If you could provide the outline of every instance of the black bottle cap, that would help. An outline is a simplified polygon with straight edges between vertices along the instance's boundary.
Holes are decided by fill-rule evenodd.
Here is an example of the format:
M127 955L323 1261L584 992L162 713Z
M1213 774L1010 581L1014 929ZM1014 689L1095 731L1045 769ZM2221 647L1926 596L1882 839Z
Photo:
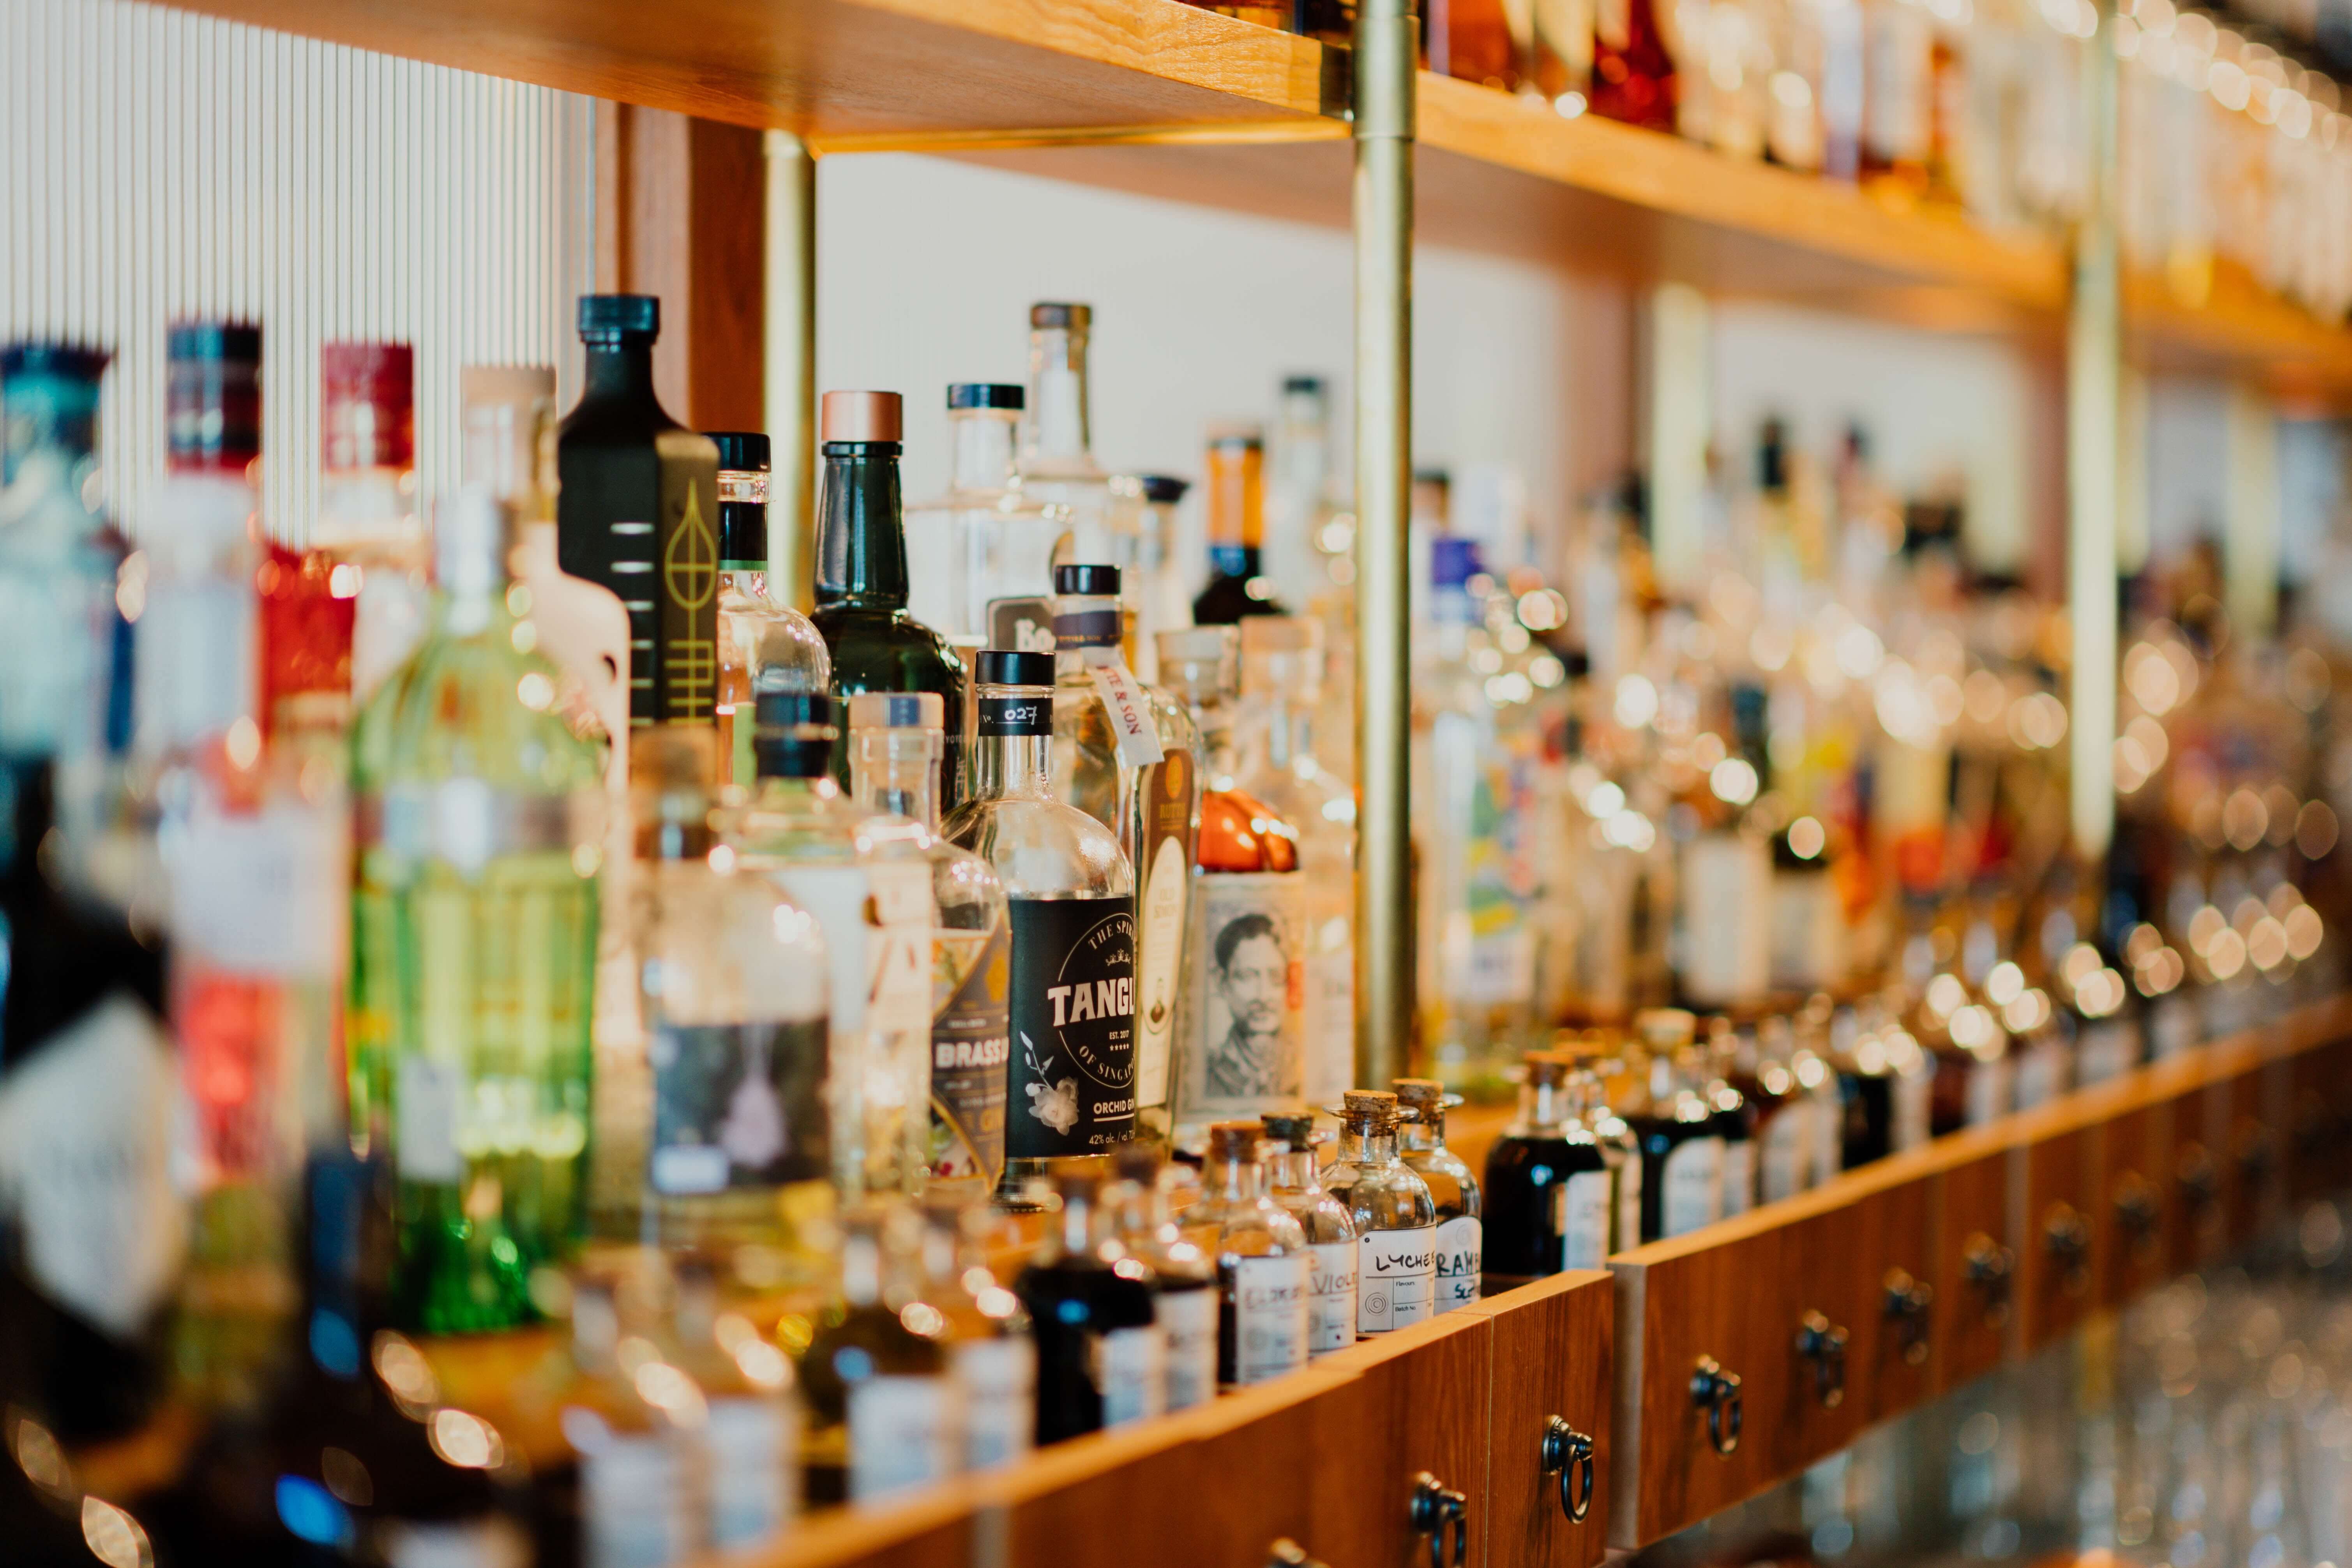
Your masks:
M947 406L951 410L974 409L1024 410L1025 406L1025 389L1022 385L1010 384L959 383L950 384L947 390Z
M1091 308L1088 304L1060 302L1039 302L1032 305L1030 318L1032 329L1067 329L1084 331L1090 327Z
M632 294L589 294L579 297L576 326L583 340L608 339L626 334L638 334L657 338L660 328L660 301L656 296Z
M1156 504L1173 504L1181 500L1191 487L1191 481L1178 477L1160 475L1144 475L1139 477L1143 496L1147 500Z
M226 321L178 321L170 325L167 334L167 358L172 361L219 361L258 365L262 355L262 333L259 325Z
M1286 376L1281 388L1286 395L1319 395L1325 392L1328 384L1322 375L1309 374L1297 374Z
M769 690L758 692L755 701L755 722L761 729L787 729L809 726L837 726L837 707L831 695L821 692Z
M1046 687L1055 684L1055 661L1052 654L989 648L977 654L974 669L975 683L981 685L1024 687Z
M0 380L26 377L47 377L93 382L100 379L111 357L110 351L87 345L50 341L21 341L0 345Z
M706 432L718 447L719 469L738 471L766 471L770 469L772 449L770 437L762 432Z
M1120 573L1116 566L1101 564L1058 564L1053 570L1053 588L1055 595L1076 596L1115 596L1119 593Z

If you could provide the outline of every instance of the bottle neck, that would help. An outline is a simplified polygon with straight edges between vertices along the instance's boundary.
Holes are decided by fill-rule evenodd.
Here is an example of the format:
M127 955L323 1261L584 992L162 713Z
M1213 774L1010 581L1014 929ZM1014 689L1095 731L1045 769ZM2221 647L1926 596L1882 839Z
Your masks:
M722 470L719 476L719 522L718 539L719 570L736 573L766 573L769 565L768 499L769 475L756 470Z
M908 601L908 574L903 529L898 443L825 443L816 539L815 603L821 607L856 607L903 612Z
M1058 595L1051 603L1057 679L1086 681L1088 666L1103 660L1103 654L1092 650L1120 648L1124 619L1119 599L1114 596Z
M972 753L972 776L975 798L1050 798L1050 752L1051 692L1047 688L990 686L978 688L979 730Z
M1088 1198L1065 1194L1058 1231L1061 1254L1066 1257L1081 1256L1092 1250L1093 1204Z
M1343 1162L1363 1165L1376 1165L1393 1163L1397 1155L1397 1136L1395 1123L1388 1121L1350 1120L1343 1122L1339 1141L1338 1158Z
M1411 1152L1442 1152L1444 1147L1444 1125L1445 1114L1442 1109L1432 1107L1418 1113L1413 1121L1401 1123L1399 1139L1401 1149Z
M615 339L585 340L583 400L641 400L657 405L653 374L653 336L631 333Z
M1092 467L1087 332L1058 327L1032 329L1031 341L1031 377L1024 459L1025 468L1080 468Z
M1274 1190L1310 1190L1316 1184L1317 1163L1313 1149L1279 1148L1265 1156L1264 1167L1268 1186Z
M1255 1159L1224 1159L1212 1162L1207 1176L1214 1190L1227 1201L1241 1202L1257 1197L1261 1190L1261 1163Z
M968 409L950 413L950 489L959 491L992 491L1008 489L1014 483L1018 416L1004 410Z
M938 827L939 810L936 780L940 742L936 732L908 730L860 732L852 758L852 792L856 804L868 812L903 816L934 830Z
M1528 1128L1542 1130L1557 1129L1567 1121L1570 1108L1569 1097L1560 1087L1548 1080L1532 1080L1522 1086L1520 1100L1522 1120Z

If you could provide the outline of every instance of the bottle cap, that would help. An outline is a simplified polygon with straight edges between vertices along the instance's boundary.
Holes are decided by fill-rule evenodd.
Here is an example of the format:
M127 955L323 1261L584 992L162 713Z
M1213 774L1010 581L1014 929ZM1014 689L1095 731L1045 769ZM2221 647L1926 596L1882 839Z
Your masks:
M1161 1163L1160 1153L1149 1142L1131 1140L1117 1146L1113 1152L1113 1170L1118 1179L1149 1185L1155 1182Z
M1285 377L1281 387L1285 395L1321 395L1326 392L1328 384L1322 375L1311 374L1294 374Z
M1261 425L1252 422L1213 423L1207 430L1205 440L1210 447L1263 448L1264 444L1264 430Z
M414 465L414 349L406 343L339 342L323 344L320 350L320 408L321 468L329 473L376 468L408 468Z
M1476 542L1461 536L1441 535L1431 540L1431 581L1433 587L1454 588L1464 585L1482 570Z
M1257 1160L1259 1145L1267 1134L1261 1123L1236 1121L1213 1123L1209 1129L1209 1159L1254 1163Z
M110 360L110 351L91 346L48 341L20 341L0 345L0 381L40 377L94 382L100 379Z
M465 365L459 371L460 404L464 406L492 405L553 400L557 388L556 374L551 367L533 365Z
M1431 1109L1443 1109L1448 1097L1444 1085L1439 1080L1425 1079L1400 1079L1392 1080L1392 1089L1399 1104L1419 1112Z
M823 692L765 690L758 693L755 701L755 721L761 728L785 729L814 727L837 728L836 705L832 696Z
M1388 1091L1351 1089L1343 1094L1343 1110L1349 1119L1370 1117L1392 1121L1396 1115L1397 1096Z
M1055 681L1054 656L1044 653L987 648L977 655L974 667L975 685L1018 687L1051 687Z
M1063 329L1084 332L1090 328L1091 306L1081 303L1052 302L1037 302L1031 307L1030 322L1033 329Z
M770 437L762 432L730 432L706 433L718 447L719 468L723 470L764 472L770 470L772 447Z
M167 331L167 358L171 360L221 360L258 366L262 351L261 328L257 324L216 320L194 320L172 322Z
M1139 475L1139 482L1144 499L1153 504L1169 505L1181 501L1191 487L1191 481L1181 478L1165 475Z
M1053 587L1055 595L1065 596L1115 596L1119 593L1120 573L1117 566L1096 564L1058 564L1053 569Z
M610 342L630 335L657 338L660 329L660 300L656 296L637 294L588 294L580 297L577 308L577 330L584 342Z
M861 391L830 391L823 394L821 407L821 441L825 444L898 444L903 438L903 399L898 392Z
M907 730L942 731L944 726L944 700L938 693L866 692L851 695L847 703L849 726L852 731L876 730Z
M1025 387L1013 384L957 383L950 384L947 390L947 405L950 410L985 409L1021 411L1025 408Z
M1293 1152L1301 1152L1312 1149L1313 1114L1307 1112L1262 1113L1260 1121L1265 1138Z
M1579 1055L1569 1051L1555 1050L1526 1053L1523 1058L1528 1084L1557 1087L1564 1082L1580 1060Z
M463 485L445 497L436 510L434 526L435 568L437 585L451 595L478 595L496 591L507 579L506 562L509 542L509 511L487 485Z
M1695 1037L1696 1021L1693 1014L1681 1008L1654 1008L1643 1010L1636 1015L1634 1024L1644 1043L1654 1050L1675 1049L1690 1044Z

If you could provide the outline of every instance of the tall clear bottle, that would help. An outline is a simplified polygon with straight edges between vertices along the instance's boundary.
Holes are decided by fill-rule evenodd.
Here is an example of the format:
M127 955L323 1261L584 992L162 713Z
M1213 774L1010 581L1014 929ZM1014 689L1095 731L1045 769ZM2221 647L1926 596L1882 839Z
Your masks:
M745 722L760 690L827 691L831 668L824 641L807 616L773 598L769 588L768 489L771 467L771 438L760 432L712 432L709 437L719 449L718 603L719 689L714 711L720 744L723 780L749 788L755 779L751 739L755 723Z
M1466 1163L1444 1146L1444 1120L1448 1103L1460 1104L1459 1096L1449 1096L1437 1079L1402 1079L1392 1082L1401 1112L1400 1159L1427 1183L1436 1207L1435 1310L1439 1314L1479 1300L1483 1269L1483 1205L1478 1179Z
M1618 1063L1601 1059L1589 1045L1567 1051L1571 1066L1567 1086L1569 1114L1591 1131L1612 1173L1613 1205L1607 1253L1627 1250L1641 1245L1644 1181L1639 1138L1623 1115L1612 1107L1611 1085L1605 1075L1618 1072Z
M1005 1163L1006 1068L1010 1055L1008 997L1011 944L1007 902L1002 880L988 863L940 834L937 777L944 747L943 706L935 693L862 694L850 700L853 793L861 810L904 820L904 827L870 821L864 830L870 858L891 853L918 856L928 865L931 889L931 1020L925 1086L930 1110L920 1155L927 1193L974 1202L993 1191Z
M1320 1185L1313 1143L1314 1114L1302 1111L1266 1114L1260 1118L1265 1142L1262 1152L1266 1194L1299 1221L1309 1256L1307 1345L1310 1360L1345 1348L1356 1342L1358 1244L1349 1208Z
M1059 500L1042 500L1023 485L1018 465L1019 431L1027 400L1022 385L957 382L947 388L950 469L949 488L941 496L906 508L905 523L909 559L924 563L911 582L908 613L965 651L992 647L1050 652L1052 567L1069 533L1068 508Z
M1068 554L1056 553L1055 560L1097 562L1112 560L1108 480L1091 451L1089 357L1092 307L1083 303L1039 302L1030 311L1030 378L1019 468L1022 490L1031 499L1065 509Z
M1400 1159L1397 1148L1398 1109L1395 1095L1388 1091L1350 1090L1346 1093L1337 1160L1322 1173L1322 1186L1347 1207L1358 1238L1357 1334L1368 1337L1411 1326L1435 1315L1436 1206L1425 1181Z
M590 1037L603 843L603 752L567 727L553 705L559 670L520 648L508 597L511 515L484 489L466 489L444 502L436 514L436 559L442 602L427 639L360 713L352 751L359 826L349 1015L353 1137L392 1150L398 1176L400 1239L394 1315L403 1326L432 1331L479 1331L530 1321L529 1269L566 1259L583 1232L592 1074Z
M1322 375L1295 374L1284 377L1269 460L1267 538L1263 551L1265 572L1284 601L1315 615L1322 608L1320 602L1341 585L1331 574L1331 563L1344 556L1352 542L1352 525L1345 520L1334 493L1329 388Z
M1202 1198L1185 1214L1184 1227L1214 1259L1218 1288L1217 1384L1226 1390L1268 1380L1304 1366L1308 1359L1313 1256L1297 1218L1264 1191L1258 1152L1263 1128L1255 1121L1220 1122L1211 1127Z
M1013 1051L1008 1067L1006 1167L1000 1192L1017 1201L1023 1183L1045 1173L1050 1161L1087 1157L1098 1174L1112 1148L1130 1136L1135 1120L1135 910L1133 872L1114 834L1095 818L1055 798L1052 791L1053 658L1041 654L986 649L976 661L977 721L973 796L945 825L950 840L971 850L996 869L1008 896L1012 953L1008 994Z
M424 637L430 616L430 542L415 474L414 350L406 343L337 342L321 345L320 506L309 542L356 578L350 668L352 700L362 704Z

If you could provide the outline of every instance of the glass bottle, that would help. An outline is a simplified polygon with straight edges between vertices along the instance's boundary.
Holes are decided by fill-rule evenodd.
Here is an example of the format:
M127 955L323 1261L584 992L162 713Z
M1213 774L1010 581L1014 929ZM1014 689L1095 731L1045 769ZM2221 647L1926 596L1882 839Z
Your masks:
M1331 574L1331 563L1346 554L1352 542L1352 521L1336 499L1331 458L1329 387L1322 375L1295 374L1284 377L1269 464L1267 538L1264 548L1265 570L1286 602L1320 615L1320 600L1340 585Z
M1731 1079L1738 1070L1738 1039L1729 1019L1718 1016L1708 1020L1709 1035L1702 1069L1705 1079L1703 1093L1711 1109L1713 1123L1723 1148L1718 1215L1725 1218L1748 1212L1758 1203L1757 1157L1753 1120L1744 1093Z
M1108 517L1108 480L1091 451L1090 395L1088 360L1092 307L1083 303L1038 302L1030 310L1030 377L1019 467L1022 492L1034 501L1065 509L1067 555L1057 547L1055 559L1097 562L1113 559Z
M1004 1166L1006 1070L1010 1040L1007 990L1012 949L1003 882L989 864L940 834L937 779L943 746L943 705L935 693L865 693L850 699L853 792L862 811L901 818L919 832L908 834L908 849L927 862L931 883L931 1015L927 1090L930 1112L922 1158L928 1192L977 1201L993 1191ZM871 853L893 829L871 822L865 830Z
M1603 0L1595 9L1591 109L1601 116L1669 133L1676 128L1677 85L1675 58L1661 23L1659 0Z
M1810 999L1796 1016L1791 1050L1791 1067L1809 1108L1810 1164L1805 1184L1815 1187L1834 1179L1843 1167L1843 1099L1839 1074L1830 1059L1829 1027L1832 1012L1825 996Z
M1263 431L1254 426L1217 426L1210 432L1205 460L1210 580L1192 603L1192 620L1199 626L1232 625L1249 616L1286 614L1272 580L1261 574L1261 559L1265 517L1265 482Z
M989 1211L977 1204L953 1208L933 1204L925 1208L920 1300L941 1311L964 1433L961 1468L975 1471L1004 1467L1026 1456L1032 1448L1036 1410L1036 1352L1028 1315L1019 1297L998 1281L986 1264L980 1241L989 1226Z
M830 952L817 923L781 890L766 862L722 845L714 827L711 776L719 764L715 736L700 727L657 726L642 732L633 763L637 862L632 915L653 1100L640 1236L674 1251L697 1251L715 1260L736 1289L815 1285L824 1255L822 1219L830 1207L832 1167L827 998Z
M1705 1094L1700 1057L1693 1044L1696 1019L1681 1009L1651 1009L1635 1020L1648 1052L1648 1103L1641 1112L1627 1119L1639 1142L1643 1169L1643 1241L1680 1236L1713 1223L1719 1215L1723 1145Z
M1611 1090L1602 1072L1616 1073L1618 1063L1601 1061L1590 1047L1569 1050L1571 1068L1567 1083L1569 1114L1591 1131L1611 1171L1614 1205L1611 1218L1609 1252L1628 1250L1641 1244L1643 1169L1638 1137L1629 1123L1610 1103Z
M1434 1310L1439 1314L1479 1300L1483 1268L1483 1203L1478 1180L1467 1164L1444 1146L1444 1121L1447 1104L1461 1104L1460 1096L1449 1096L1437 1079L1402 1079L1392 1081L1401 1116L1400 1159L1423 1178L1432 1193L1437 1218Z
M804 1486L812 1504L873 1500L946 1478L961 1467L964 1438L944 1313L919 1300L912 1273L919 1221L902 1201L876 1199L852 1211L844 1220L840 1258L842 1306L816 1331L802 1359L803 1389L809 1419L803 1450Z
M713 722L717 695L718 452L709 438L681 427L661 406L654 386L652 355L660 328L659 300L650 295L588 295L578 300L578 328L586 353L582 400L562 419L557 435L559 559L563 572L604 586L620 598L631 619L631 713L633 725Z
M486 489L460 489L437 510L435 555L442 601L427 638L360 712L352 744L352 789L359 805L349 1019L353 1137L391 1147L399 1180L400 1248L394 1317L399 1325L434 1332L488 1331L530 1321L528 1270L568 1257L583 1227L591 1079L591 1020L597 931L602 752L566 726L553 707L557 669L519 647L508 599L510 515Z
M1190 480L1170 475L1115 476L1109 484L1122 521L1118 531L1125 559L1120 562L1125 608L1131 625L1129 657L1139 676L1150 684L1158 681L1157 638L1160 633L1190 624L1192 595L1185 575L1173 555L1177 529L1175 510L1191 488Z
M1045 1173L1047 1161L1089 1155L1098 1162L1129 1136L1134 1121L1135 907L1133 873L1111 830L1051 795L1053 658L1040 654L986 649L975 663L978 718L972 797L948 820L944 832L995 868L1008 895L1012 960L1007 992L1013 1042L1007 1079L1006 1170L999 1191L1016 1198L1023 1182Z
M950 810L961 798L964 787L963 711L966 675L963 660L937 631L909 616L908 557L901 512L899 467L903 404L898 393L828 392L822 400L822 477L818 511L814 621L828 647L834 695L845 700L864 691L931 691L940 696L946 717L941 792ZM846 782L845 747L833 767L836 782Z
M950 469L949 487L942 496L906 509L905 526L909 559L925 563L911 583L908 612L964 650L995 647L1049 652L1051 571L1069 531L1067 510L1060 501L1043 501L1024 487L1017 465L1020 428L1026 400L1022 385L957 382L947 388Z
M1759 1020L1751 1037L1743 1034L1742 1051L1753 1050L1753 1063L1745 1067L1737 1080L1757 1118L1756 1130L1759 1201L1769 1204L1792 1196L1811 1185L1811 1106L1795 1073L1790 1023L1784 1016L1769 1016Z
M337 342L321 345L320 506L309 543L337 565L350 566L356 589L349 651L350 699L362 704L424 637L429 617L430 542L415 485L414 425L414 350L406 343Z
M751 1547L772 1539L788 1527L798 1511L802 1419L791 1362L746 1316L721 1310L720 1269L707 1257L688 1254L675 1262L676 1302L672 1321L673 1362L704 1395L705 1415L699 1433L705 1473L706 1539L714 1550Z
M1202 1198L1184 1214L1183 1226L1214 1259L1219 1304L1216 1334L1216 1383L1223 1390L1265 1381L1304 1366L1308 1359L1312 1256L1299 1221L1264 1192L1259 1160L1262 1126L1254 1121L1214 1123L1210 1130Z
M1305 977L1303 1095L1308 1104L1333 1104L1352 1081L1354 1042L1353 876L1356 837L1356 799L1353 788L1317 758L1316 714L1326 710L1324 639L1319 623L1297 617L1260 616L1241 623L1243 716L1238 725L1235 785L1297 830L1299 868L1305 879L1301 954Z
M1120 1148L1113 1163L1118 1180L1102 1192L1102 1203L1112 1211L1118 1244L1150 1268L1154 1298L1154 1320L1162 1333L1163 1409L1171 1412L1209 1403L1219 1387L1219 1279L1212 1237L1201 1237L1189 1210L1182 1230L1171 1220L1157 1151L1150 1144L1131 1142Z
M579 1561L587 1568L668 1568L694 1557L706 1545L703 1455L697 1430L705 1415L700 1394L684 1373L663 1361L644 1331L652 1327L651 1283L645 1279L599 1274L579 1279L571 1286L571 1363L556 1397L560 1428L570 1451L557 1476L541 1479L541 1486L576 1492Z
M807 616L773 598L769 592L768 497L771 446L769 436L759 432L715 432L709 434L719 451L718 605L719 689L714 710L726 781L749 788L754 780L751 725L737 722L761 690L826 691L831 679L825 642Z
M1426 1321L1434 1314L1436 1207L1426 1183L1397 1156L1397 1097L1389 1091L1349 1090L1345 1097L1337 1160L1321 1174L1322 1185L1347 1208L1358 1239L1358 1335L1376 1335Z
M1608 1163L1591 1130L1574 1115L1570 1084L1574 1064L1567 1054L1540 1052L1527 1055L1517 1117L1490 1148L1486 1163L1486 1294L1495 1295L1564 1269L1602 1268L1610 1253L1614 1183Z
M1502 0L1433 0L1424 26L1423 49L1427 69L1505 91L1516 91L1520 79L1523 49Z
M1301 1111L1265 1114L1261 1118L1266 1146L1262 1152L1266 1194L1297 1219L1308 1251L1307 1352L1310 1358L1323 1356L1356 1342L1358 1243L1349 1209L1320 1185L1313 1145L1313 1113Z
M1041 1446L1159 1415L1164 1390L1164 1339L1156 1320L1150 1268L1109 1237L1095 1211L1098 1178L1089 1170L1065 1170L1054 1178L1061 1205L1035 1258L1023 1270L1015 1286L1033 1324L1037 1358L1035 1439Z

